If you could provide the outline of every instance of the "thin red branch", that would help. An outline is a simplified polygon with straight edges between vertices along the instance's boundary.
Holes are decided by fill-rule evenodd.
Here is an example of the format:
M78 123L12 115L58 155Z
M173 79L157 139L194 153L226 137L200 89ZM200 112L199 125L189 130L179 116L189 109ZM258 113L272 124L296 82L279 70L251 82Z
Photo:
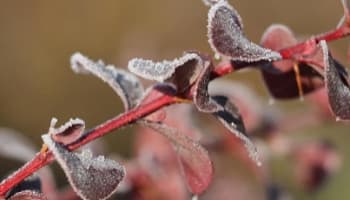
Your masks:
M68 150L74 150L89 142L101 137L114 130L131 123L158 110L163 107L168 105L177 103L179 100L178 98L164 94L164 95L147 104L141 106L124 113L96 127L89 131L87 131L81 139L67 146ZM21 168L4 181L0 183L0 196L3 196L12 188L29 176L52 161L54 160L53 154L49 151L37 153L35 157Z
M336 40L341 39L350 35L350 27L346 24L344 24L344 25L336 29L323 34L320 34L311 38L314 42L318 43L322 40L329 42ZM310 40L306 40L293 46L282 49L278 52L282 55L282 59L291 59L296 53L301 52L306 48L308 47ZM211 78L214 79L223 76L232 72L235 71L235 67L232 62L229 62L225 61L221 63L212 71Z
M74 150L89 142L101 137L114 130L129 124L158 110L165 106L181 102L177 97L166 95L164 95L147 104L141 106L124 113L86 132L81 139L67 146L68 150ZM0 197L5 195L8 191L29 176L54 160L53 154L49 151L44 151L38 153L32 160L27 163L8 178L0 183ZM343 38L350 35L350 28L345 25L339 28L327 33L316 36L312 38L317 43L322 40L331 41ZM223 62L214 69L211 75L211 80L233 72L235 69L231 62ZM288 59L292 57L295 52L299 52L306 47L308 41L305 41L296 45L279 51L283 59Z

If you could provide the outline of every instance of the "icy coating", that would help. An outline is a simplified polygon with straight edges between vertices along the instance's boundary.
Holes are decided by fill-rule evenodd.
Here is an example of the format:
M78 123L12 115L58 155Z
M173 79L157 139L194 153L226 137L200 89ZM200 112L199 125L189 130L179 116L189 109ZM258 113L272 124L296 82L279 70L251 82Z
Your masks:
M56 159L64 171L70 183L74 190L82 199L91 200L95 200L106 199L112 195L116 190L118 185L125 175L125 169L115 161L100 156L94 159L90 151L84 151L79 154L70 152L63 146L53 140L50 135L47 134L42 136L44 142L53 153Z
M209 43L215 53L224 56L228 57L235 61L249 62L266 61L272 61L276 60L281 59L281 55L277 52L272 51L268 49L263 48L252 42L247 39L244 35L242 30L243 26L241 18L235 9L230 6L225 0L221 0L211 7L208 14L208 31Z
M102 61L94 62L88 58L79 53L75 53L71 58L71 65L73 70L77 73L88 74L90 73L96 76L105 82L110 85L115 92L119 95L123 102L125 109L128 110L136 106L143 94L144 89L141 83L137 77L130 73L124 70L115 68L114 66L110 65L105 66L105 65Z
M177 69L181 67L190 67L184 70L192 74L189 81L190 85L194 81L199 73L201 66L202 59L195 53L186 53L181 57L175 59L171 61L167 60L160 62L154 62L150 60L147 60L139 58L135 58L129 61L128 65L128 69L132 72L143 78L151 80L155 80L159 82L163 82L166 81L174 76ZM190 61L195 61L194 65L187 66L186 63L192 62ZM187 76L187 74L183 74Z
M193 101L198 110L202 112L211 113L219 111L222 108L214 101L213 101L209 95L208 90L208 85L210 81L210 73L212 69L212 67L211 63L207 62L206 61L205 66L205 67L200 74L198 78L198 80L195 85L195 88L193 96Z
M57 124L57 120L56 118L52 118L50 125L49 131L48 133L53 137L56 142L60 142L62 144L66 145L71 143L74 142L81 137L85 128L85 122L82 120L78 118L74 119L71 119L63 125L58 128L55 128L56 122Z
M325 41L321 41L320 44L326 56L324 56L325 70L325 83L329 101L331 108L337 119L337 121L342 120L350 120L350 92L348 80L348 76L346 73L346 77L342 77L338 70L335 62L332 57L328 55L328 50L327 45ZM338 66L338 68L340 67L342 66Z

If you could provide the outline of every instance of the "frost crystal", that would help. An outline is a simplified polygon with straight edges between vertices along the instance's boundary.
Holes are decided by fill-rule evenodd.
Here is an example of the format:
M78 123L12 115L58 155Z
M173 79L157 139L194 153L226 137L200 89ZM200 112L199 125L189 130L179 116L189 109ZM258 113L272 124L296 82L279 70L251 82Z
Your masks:
M125 175L125 169L115 161L107 159L101 156L93 159L91 151L84 151L80 154L70 152L62 145L56 142L52 139L50 135L47 134L42 136L44 142L53 153L56 159L64 171L70 183L77 194L82 198L88 200L95 200L106 199L112 195L115 192L118 185Z
M146 60L138 58L135 58L129 61L128 67L130 71L146 79L153 80L160 82L170 82L177 86L177 90L181 91L189 87L196 80L198 75L203 67L203 61L201 57L196 53L185 53L182 57L175 59L171 61L166 60L161 62L154 62L150 60Z
M281 59L281 55L277 52L272 51L268 49L263 48L254 43L253 43L246 38L243 33L243 26L241 18L235 9L230 6L225 0L221 0L210 8L208 15L208 33L209 41L210 45L216 54L220 54L229 58L235 61L249 62L268 61L272 61L276 60Z
M79 53L75 53L71 58L71 65L73 70L77 73L83 73L88 74L90 73L96 76L105 82L110 85L115 92L120 96L123 102L125 109L128 110L134 107L139 101L142 95L144 90L142 85L137 77L128 72L121 69L118 69L111 65L106 66L102 61L94 62L86 57Z
M323 50L327 56L324 57L325 67L325 80L326 88L330 105L331 108L335 115L337 120L350 120L350 91L349 84L348 79L349 81L348 75L342 66L338 63L330 56L328 56L328 50L327 45L325 41L321 41L320 44Z

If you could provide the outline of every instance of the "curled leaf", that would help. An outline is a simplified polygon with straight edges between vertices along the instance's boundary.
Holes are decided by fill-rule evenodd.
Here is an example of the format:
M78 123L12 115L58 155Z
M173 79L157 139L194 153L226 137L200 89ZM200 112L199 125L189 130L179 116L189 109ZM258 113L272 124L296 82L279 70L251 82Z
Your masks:
M259 160L257 150L255 146L248 137L245 132L245 128L241 117L238 110L235 106L235 105L231 103L227 97L217 95L219 96L214 96L212 97L217 103L223 107L223 108L224 109L214 113L214 116L233 134L241 140L243 141L246 148L249 153L250 158L255 161L258 166L262 165L261 164Z
M340 64L333 60L331 56L326 56L324 61L326 65L325 72L325 78L326 88L331 109L339 121L340 120L350 120L350 91L349 84L348 75L344 73L341 73L339 69L344 69ZM319 43L324 47L324 51L328 53L327 46L324 40Z
M143 87L137 77L130 73L121 69L118 69L111 65L106 66L102 61L94 62L86 57L79 53L75 53L71 58L71 65L73 70L78 73L91 73L110 85L115 92L120 96L123 102L124 106L126 110L130 109L136 105L143 94Z
M248 62L271 61L280 59L281 55L277 52L272 51L268 49L263 48L252 42L247 39L244 35L243 30L243 26L241 18L236 10L229 5L227 1L221 0L211 7L209 11L208 18L208 33L209 41L210 45L216 54L228 57L234 61Z
M8 200L47 200L47 198L42 194L35 192L27 190L26 191L22 191L17 193L9 198Z
M75 142L76 140L80 138L83 133L85 126L85 125L84 121L78 118L74 119L71 119L63 125L58 128L54 128L55 125L57 121L56 117L51 120L50 130L49 128L49 133L55 141L65 145Z
M181 166L190 190L194 194L201 194L207 188L211 181L213 176L213 167L208 152L197 142L184 135L179 133L176 129L168 126L166 124L147 121L143 121L144 125L151 128L167 137L173 145L176 151L180 161Z
M281 99L285 99L299 97L314 91L324 85L323 76L323 59L324 55L321 47L316 45L312 40L307 48L296 54L294 60L290 60L276 61L272 63L268 63L262 66L261 70L263 78L271 95L275 98ZM291 30L284 25L276 24L269 27L265 32L262 38L261 42L263 46L275 50L279 50L296 44L297 42Z
M125 169L115 161L108 159L106 159L102 156L95 158L92 157L92 153L89 151L83 151L81 154L69 152L64 146L56 142L52 139L50 135L47 134L42 136L44 142L53 153L56 159L62 168L66 175L71 185L75 191L81 198L91 200L107 199L109 197L116 191L118 185L125 175Z
M135 58L129 61L128 65L128 69L132 72L146 79L151 80L155 80L159 82L170 82L176 85L178 91L180 92L186 89L193 84L196 79L202 68L203 64L202 58L196 53L185 53L182 57L175 59L171 61L166 60L161 62L154 62L150 60L146 60L139 58Z
M220 110L220 106L214 101L210 98L208 91L208 86L210 79L210 73L213 67L211 63L209 62L205 62L205 64L204 68L199 75L197 82L195 84L194 88L193 101L198 110L202 112L212 113L217 111Z

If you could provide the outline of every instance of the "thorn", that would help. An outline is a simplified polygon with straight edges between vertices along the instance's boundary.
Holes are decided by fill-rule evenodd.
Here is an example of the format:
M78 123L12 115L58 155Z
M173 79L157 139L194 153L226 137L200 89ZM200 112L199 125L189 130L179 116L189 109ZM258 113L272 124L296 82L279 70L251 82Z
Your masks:
M296 80L298 88L299 96L302 101L303 98L303 91L302 84L301 80L299 67L298 63L294 63L294 66L293 66L296 78Z
M46 154L48 150L48 146L45 144L43 144L41 149L40 150L40 155L43 155L41 156L46 157Z
M192 100L188 99L181 98L179 97L175 97L176 102L181 103L192 103Z

